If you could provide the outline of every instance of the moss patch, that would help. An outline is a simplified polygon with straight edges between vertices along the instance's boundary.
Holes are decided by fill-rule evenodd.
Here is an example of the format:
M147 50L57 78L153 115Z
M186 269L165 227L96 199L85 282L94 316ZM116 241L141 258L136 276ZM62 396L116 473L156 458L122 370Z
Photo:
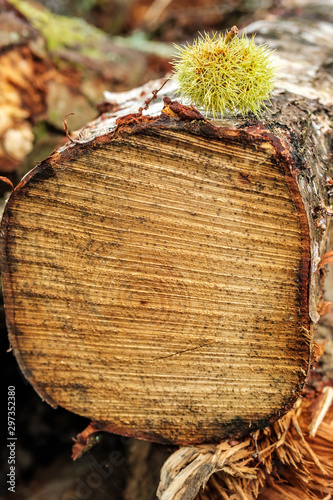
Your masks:
M93 57L97 54L100 59L101 55L100 46L109 41L108 37L100 30L90 25L83 20L78 18L71 18L55 14L43 7L23 0L10 0L10 3L18 9L21 13L25 15L32 25L41 32L45 39L49 50L52 51L57 51L68 48L81 51L79 52L88 57Z

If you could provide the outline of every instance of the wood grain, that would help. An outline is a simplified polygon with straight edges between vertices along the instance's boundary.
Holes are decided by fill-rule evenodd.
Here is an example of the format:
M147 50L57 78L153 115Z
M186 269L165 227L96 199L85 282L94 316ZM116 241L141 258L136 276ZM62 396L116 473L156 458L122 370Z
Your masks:
M294 401L307 374L310 351L302 326L300 288L299 284L304 238L299 212L287 182L285 170L277 160L270 143L240 145L231 141L204 138L177 130L154 129L135 134L121 135L87 150L82 148L74 154L61 154L44 162L22 181L9 200L3 221L4 245L3 267L7 317L11 343L23 371L40 394L52 403L101 423L115 432L171 443L214 442L226 436L243 434L275 418Z

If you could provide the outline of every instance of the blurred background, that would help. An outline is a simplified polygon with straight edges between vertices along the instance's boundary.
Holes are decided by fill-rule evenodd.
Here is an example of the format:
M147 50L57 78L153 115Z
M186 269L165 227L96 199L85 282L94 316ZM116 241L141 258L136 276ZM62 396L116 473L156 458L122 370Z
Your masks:
M298 18L332 22L332 2L296 0L47 0L36 2L17 0L0 0L0 175L9 178L15 185L39 161L45 158L66 139L63 123L66 114L74 113L68 120L70 131L77 130L103 112L104 91L125 91L164 76L172 70L172 58L175 51L174 45L190 42L201 32L224 31L236 24L240 29L259 19ZM61 409L54 410L43 402L21 375L14 357L9 350L3 307L1 303L0 312L2 378L7 386L12 385L16 387L17 422L16 493L8 493L5 476L7 472L7 448L1 446L1 461L3 465L0 498L44 500L104 499L147 500L154 499L158 480L158 470L172 449L105 434L98 444L76 462L71 461L72 439L88 425L89 421ZM9 194L8 185L0 182L0 203L2 208ZM6 425L0 433L6 438Z

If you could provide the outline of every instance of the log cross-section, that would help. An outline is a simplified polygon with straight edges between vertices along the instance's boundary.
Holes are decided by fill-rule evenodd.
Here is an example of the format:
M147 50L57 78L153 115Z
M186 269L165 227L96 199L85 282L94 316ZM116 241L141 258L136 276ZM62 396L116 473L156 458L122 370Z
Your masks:
M209 123L192 109L166 99L164 111L156 117L133 115L118 121L117 129L85 143L70 144L36 167L16 188L6 207L2 225L3 239L3 275L7 318L11 344L23 372L45 400L91 419L103 428L118 433L171 443L217 442L226 436L241 436L276 419L291 407L304 384L310 364L311 343L308 295L310 274L310 240L308 219L297 181L298 167L287 143L260 125L229 128Z

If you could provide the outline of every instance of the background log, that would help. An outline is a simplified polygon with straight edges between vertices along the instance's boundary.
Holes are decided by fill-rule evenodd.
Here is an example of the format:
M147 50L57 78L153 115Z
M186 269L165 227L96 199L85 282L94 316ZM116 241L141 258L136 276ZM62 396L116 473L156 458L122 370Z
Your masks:
M73 127L78 129L97 116L96 103L102 100L104 90L117 91L129 89L150 79L164 75L170 68L169 60L172 49L163 44L141 43L142 51L130 46L126 47L122 39L113 40L105 33L79 19L54 15L44 7L25 1L14 1L10 3L5 0L1 0L0 5L0 92L0 172L10 175L13 181L34 166L36 161L45 158L45 145L48 154L60 143L63 126L63 118L70 110L73 114L71 121ZM32 151L34 143L39 141L43 151L36 151L30 161L26 156ZM20 168L19 174L14 174Z

